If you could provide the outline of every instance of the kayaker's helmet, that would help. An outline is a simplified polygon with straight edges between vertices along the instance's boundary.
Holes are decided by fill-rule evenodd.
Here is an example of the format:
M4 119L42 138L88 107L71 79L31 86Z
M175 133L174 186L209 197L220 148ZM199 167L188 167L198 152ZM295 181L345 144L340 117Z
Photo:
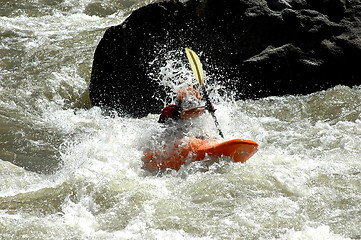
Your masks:
M175 104L182 107L183 109L187 108L196 107L200 106L202 98L198 92L193 88L191 87L186 87L188 88L183 88L179 89L177 93L176 98Z

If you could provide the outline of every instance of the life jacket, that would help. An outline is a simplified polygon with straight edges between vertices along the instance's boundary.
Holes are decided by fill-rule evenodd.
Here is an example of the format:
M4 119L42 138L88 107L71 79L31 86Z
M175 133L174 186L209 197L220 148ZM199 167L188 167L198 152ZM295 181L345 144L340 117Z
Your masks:
M164 123L166 120L171 119L177 120L181 119L181 115L180 117L181 112L181 108L179 106L172 104L170 105L168 105L163 109L158 121L160 123Z

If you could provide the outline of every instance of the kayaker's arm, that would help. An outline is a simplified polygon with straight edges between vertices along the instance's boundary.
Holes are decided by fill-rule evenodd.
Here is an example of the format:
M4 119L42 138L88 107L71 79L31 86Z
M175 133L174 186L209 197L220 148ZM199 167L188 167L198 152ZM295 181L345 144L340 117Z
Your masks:
M205 112L205 108L203 107L195 107L193 108L183 109L180 114L182 119L186 119L195 118L199 116Z

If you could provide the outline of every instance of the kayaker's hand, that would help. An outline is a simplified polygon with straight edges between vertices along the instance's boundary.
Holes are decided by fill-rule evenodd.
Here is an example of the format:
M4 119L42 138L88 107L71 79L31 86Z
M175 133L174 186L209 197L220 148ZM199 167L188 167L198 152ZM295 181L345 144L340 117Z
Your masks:
M216 110L211 102L207 102L205 108L207 111L211 112L215 112Z
M188 119L197 117L204 113L205 109L206 108L200 107L195 107L193 108L183 109L181 112L181 118L184 119Z

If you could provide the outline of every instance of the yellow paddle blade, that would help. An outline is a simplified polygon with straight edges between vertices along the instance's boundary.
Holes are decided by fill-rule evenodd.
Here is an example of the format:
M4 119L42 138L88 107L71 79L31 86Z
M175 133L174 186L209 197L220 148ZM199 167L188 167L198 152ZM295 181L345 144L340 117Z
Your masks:
M203 71L202 65L199 58L195 52L190 49L186 48L185 47L186 54L188 58L192 71L195 76L195 77L199 83L202 87L204 86L203 79L204 76Z

